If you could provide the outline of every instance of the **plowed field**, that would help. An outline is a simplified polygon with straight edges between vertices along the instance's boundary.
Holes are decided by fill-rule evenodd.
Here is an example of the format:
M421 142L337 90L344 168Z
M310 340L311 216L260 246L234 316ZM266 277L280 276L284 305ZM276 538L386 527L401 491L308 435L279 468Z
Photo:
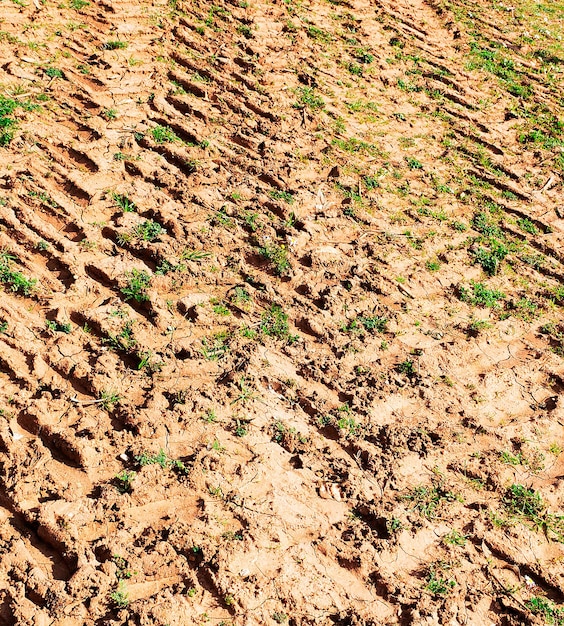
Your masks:
M169 0L1 0L0 21L0 625L341 625L564 625L564 5L557 1L361 0Z

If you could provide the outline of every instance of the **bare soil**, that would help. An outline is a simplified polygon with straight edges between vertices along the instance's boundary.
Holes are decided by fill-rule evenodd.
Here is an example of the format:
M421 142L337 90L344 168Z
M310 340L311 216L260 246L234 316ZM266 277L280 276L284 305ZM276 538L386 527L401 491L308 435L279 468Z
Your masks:
M0 625L136 624L141 625L481 625L564 624L564 246L564 49L564 6L558 2L513 2L317 0L230 1L4 0L0 5L0 448Z

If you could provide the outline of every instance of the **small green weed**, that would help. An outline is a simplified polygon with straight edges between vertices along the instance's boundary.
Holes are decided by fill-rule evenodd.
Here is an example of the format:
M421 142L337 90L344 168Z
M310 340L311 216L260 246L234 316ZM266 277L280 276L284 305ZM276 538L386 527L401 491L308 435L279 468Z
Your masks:
M475 214L471 221L472 226L473 228L487 237L493 237L498 239L502 239L506 236L503 231L491 217L486 212L480 212Z
M382 333L386 331L388 320L386 317L378 316L372 316L359 316L347 324L343 324L342 329L345 332L358 333L364 330L370 332Z
M288 316L283 310L281 306L277 304L272 304L269 310L264 312L261 319L260 330L265 335L279 339L285 339L291 343L297 340L298 336L292 336L289 331Z
M135 348L137 344L133 331L133 321L129 320L122 326L118 334L109 333L107 338L101 340L115 350L120 350L125 352L129 352Z
M331 34L326 32L319 28L311 25L307 29L307 34L310 38L323 43L330 43L333 38Z
M215 314L223 316L228 316L232 313L224 303L220 302L218 303L213 305L213 310Z
M518 452L516 456L506 451L502 451L500 454L500 459L502 463L515 466L520 465L526 465L527 463L522 453Z
M417 511L424 517L428 519L433 519L437 517L437 509L442 508L444 503L448 503L461 500L460 496L453 492L446 490L442 484L440 483L430 486L420 486L416 487L408 494L400 499L411 501L413 504L413 509Z
M234 435L238 437L245 437L248 433L248 429L249 419L244 419L236 418L233 430Z
M181 254L181 260L192 261L200 261L211 256L211 254L207 252L202 251L198 251L185 249Z
M117 40L111 40L107 42L101 47L105 50L113 50L126 49L128 46L128 42Z
M409 377L415 376L416 372L413 360L408 359L396 365L396 370L400 373L404 374Z
M118 490L120 494L131 493L132 482L136 476L136 472L132 471L124 470L115 476L115 485Z
M124 195L113 192L112 194L112 198L116 205L118 207L124 212L137 212L137 206L131 199Z
M543 617L547 624L557 626L564 626L564 610L555 606L554 604L545 598L540 596L534 596L525 602L525 604L532 613Z
M70 0L69 4L69 8L79 11L90 5L90 4L91 3L86 0Z
M545 506L540 494L521 485L515 484L508 489L502 501L509 513L516 515L520 515L532 519L543 513Z
M282 200L290 204L294 203L294 198L291 192L278 190L273 190L268 193L273 199Z
M449 545L464 546L466 542L466 536L460 533L454 528L452 531L443 537L443 542Z
M63 71L57 68L53 67L49 67L45 69L45 74L50 78L59 78L63 79L64 75Z
M539 328L540 333L549 337L552 351L562 357L564 357L564 324L559 325L553 322L548 322Z
M113 108L109 108L111 109L106 109L101 112L101 116L108 121L111 121L117 119L118 113L117 109Z
M61 323L56 321L47 320L46 325L49 330L53 332L59 332L67 334L71 333L72 329L70 322Z
M364 48L356 48L354 55L358 62L365 64L371 64L375 59L374 55L370 53Z
M102 391L99 398L100 403L103 408L108 411L112 410L120 401L120 396L116 393L106 391Z
M150 300L147 290L151 284L151 276L144 270L134 269L126 274L127 281L127 285L120 290L125 297L125 301L132 299L139 303L141 303Z
M559 542L564 543L564 516L550 513L547 511L546 506L540 494L533 490L518 484L513 484L507 490L502 502L505 508L509 514L533 523L533 530L542 531L549 538L551 538Z
M241 307L247 307L252 300L251 294L244 287L236 286L231 297L231 302Z
M211 339L204 338L201 339L202 346L200 350L202 355L206 360L215 361L225 356L229 350L229 342L230 336L227 331L221 331L213 335Z
M291 266L288 257L287 249L285 246L274 243L266 243L264 246L259 248L258 252L263 258L269 261L278 275L281 276L287 273Z
M505 299L505 294L500 291L488 289L483 283L477 283L471 280L471 288L460 287L460 299L465 302L477 306L489 308L499 308L499 301Z
M152 242L158 239L162 234L166 233L166 231L159 223L152 220L146 220L138 225L133 229L133 233L137 238L148 242Z
M435 596L444 596L448 594L456 585L455 581L451 579L443 578L437 575L437 573L432 569L428 575L426 588Z
M160 465L161 469L166 469L171 465L171 460L167 456L164 450L161 449L158 454L154 454L144 453L135 457L136 462L142 467L149 465L156 464Z
M310 87L298 87L295 92L297 97L297 102L293 106L298 109L307 109L314 111L324 109L325 103L323 99L315 93L314 89Z
M244 24L239 24L236 29L238 33L242 34L244 37L248 39L253 38L253 34L251 28L248 26Z
M37 279L26 278L22 273L14 269L14 265L15 257L6 252L0 252L0 282L9 287L11 291L27 296L31 294L36 289Z
M423 169L423 164L419 161L416 159L412 157L407 157L406 160L408 167L413 170L418 170Z
M497 274L501 263L510 251L504 243L494 238L490 238L489 243L489 248L480 247L473 253L475 262L482 266L483 270L490 276Z
M521 218L517 220L517 224L521 230L530 234L535 235L539 233L538 229L532 221L527 218Z
M111 599L115 607L121 609L126 608L129 604L129 597L124 582L121 580L117 590L113 591L110 595L110 599Z
M154 140L157 144L161 144L171 142L180 142L181 140L171 128L167 126L158 125L151 129L151 134Z
M117 568L116 577L120 580L125 580L130 578L138 572L130 570L128 560L121 556L114 553L111 560L115 564Z

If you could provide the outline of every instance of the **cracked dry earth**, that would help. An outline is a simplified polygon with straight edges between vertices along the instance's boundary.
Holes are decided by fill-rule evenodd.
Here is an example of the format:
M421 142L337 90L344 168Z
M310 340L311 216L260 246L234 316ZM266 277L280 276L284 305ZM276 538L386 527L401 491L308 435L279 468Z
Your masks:
M315 0L227 1L2 0L0 4L0 609L0 625L68 626L82 624L213 625L564 624L564 414L563 99L562 95L564 8L559 2L515 2Z

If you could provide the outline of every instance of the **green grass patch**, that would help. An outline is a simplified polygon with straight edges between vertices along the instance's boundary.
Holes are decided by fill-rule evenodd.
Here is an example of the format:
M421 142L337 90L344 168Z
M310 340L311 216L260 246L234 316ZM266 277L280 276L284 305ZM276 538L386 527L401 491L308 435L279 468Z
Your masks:
M501 291L489 289L482 283L471 281L470 288L462 286L459 291L461 300L475 306L478 306L486 308L497 308L500 306L499 302L507 297Z
M151 284L151 276L144 270L133 269L132 271L126 274L127 282L126 286L121 289L121 293L125 296L125 301L132 299L139 303L140 303L150 300L147 291Z
M36 289L37 279L31 279L26 277L14 268L15 257L6 252L2 252L0 255L0 282L6 286L13 292L28 296Z

